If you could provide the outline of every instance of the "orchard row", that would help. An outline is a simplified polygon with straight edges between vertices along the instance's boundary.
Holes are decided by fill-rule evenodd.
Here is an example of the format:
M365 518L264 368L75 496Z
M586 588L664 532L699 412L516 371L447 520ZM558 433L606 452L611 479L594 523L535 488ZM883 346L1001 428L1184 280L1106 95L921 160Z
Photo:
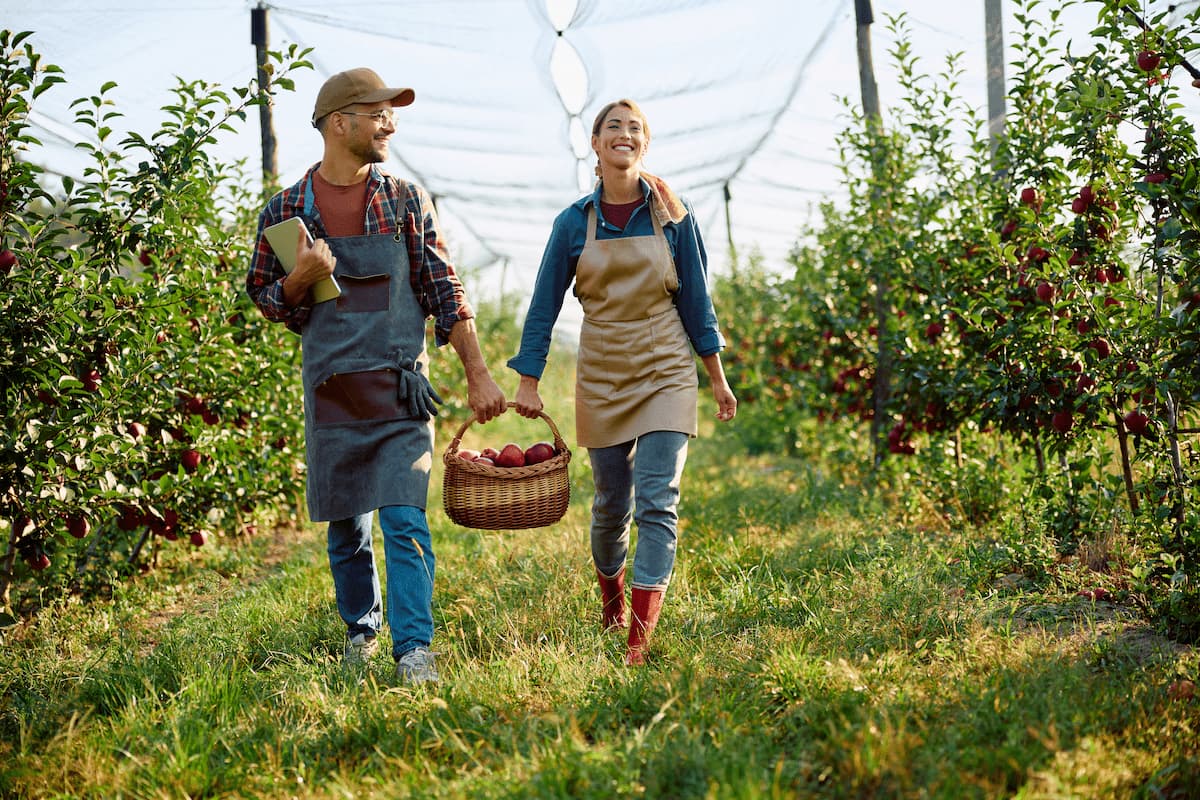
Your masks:
M1038 27L1024 8L1016 16L1026 23L1018 44L1029 56L1012 80L1003 136L989 137L979 115L955 96L956 67L939 76L922 75L900 27L894 65L908 93L889 113L886 125L862 117L840 137L848 202L824 206L822 222L795 248L791 273L762 279L739 273L723 287L725 305L748 311L729 321L734 353L729 371L744 404L747 433L768 448L775 434L795 440L810 419L872 429L877 460L927 456L935 461L966 434L1011 440L1047 472L1047 456L1056 456L1069 492L1053 503L1066 548L1092 533L1097 520L1121 519L1142 538L1150 563L1142 589L1149 605L1196 633L1200 628L1200 522L1188 489L1200 467L1193 442L1200 391L1200 181L1195 130L1176 102L1181 91L1197 92L1184 57L1196 47L1180 30L1165 27L1165 15L1139 29L1118 2L1103 5L1091 52L1057 46L1058 34ZM1087 486L1095 493L1082 513L1078 494Z

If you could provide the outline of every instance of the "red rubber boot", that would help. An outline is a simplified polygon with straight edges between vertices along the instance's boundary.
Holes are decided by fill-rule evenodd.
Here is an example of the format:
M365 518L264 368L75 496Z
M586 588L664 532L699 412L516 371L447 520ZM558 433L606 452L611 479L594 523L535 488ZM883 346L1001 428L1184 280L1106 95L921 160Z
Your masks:
M629 666L642 666L645 662L645 654L650 636L657 623L660 614L665 593L664 590L650 590L633 587L631 600L632 622L630 626L625 664Z
M624 583L625 567L621 567L617 574L611 577L605 576L596 568L596 575L600 586L602 601L602 629L606 632L616 629L625 629L628 625L625 612L625 600Z

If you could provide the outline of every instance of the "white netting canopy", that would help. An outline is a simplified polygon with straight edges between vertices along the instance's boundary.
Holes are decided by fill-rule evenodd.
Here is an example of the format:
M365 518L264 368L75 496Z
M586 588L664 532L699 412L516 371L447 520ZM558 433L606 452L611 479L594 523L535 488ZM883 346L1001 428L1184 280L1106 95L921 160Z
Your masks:
M588 143L592 118L605 101L629 96L643 107L654 135L646 165L691 201L704 230L714 273L727 268L730 237L740 255L759 248L768 267L780 266L820 197L839 194L833 136L847 121L841 97L859 105L854 0L409 0L389 3L285 0L267 5L270 50L281 50L291 43L310 48L314 70L298 72L295 92L279 95L274 110L280 181L289 184L320 156L320 139L309 123L316 90L330 74L359 65L375 68L389 84L414 87L417 101L401 111L388 168L425 185L435 198L456 258L473 283L520 293L531 283L555 213L592 187L594 158ZM245 0L63 0L38 4L0 0L5 28L34 31L33 44L46 60L64 67L69 83L38 98L33 119L45 147L32 157L51 170L77 175L84 164L71 148L82 132L71 124L70 101L115 80L114 98L128 128L148 133L156 127L176 77L236 87L254 78L254 49L249 38L252 3ZM960 92L983 113L985 105L984 0L875 0L872 44L884 115L896 89L889 72L887 16L903 13L926 72L939 72L947 52L963 53ZM258 119L252 115L238 134L222 140L220 158L245 158L253 175L261 165ZM1065 26L1084 35L1097 12L1093 6Z

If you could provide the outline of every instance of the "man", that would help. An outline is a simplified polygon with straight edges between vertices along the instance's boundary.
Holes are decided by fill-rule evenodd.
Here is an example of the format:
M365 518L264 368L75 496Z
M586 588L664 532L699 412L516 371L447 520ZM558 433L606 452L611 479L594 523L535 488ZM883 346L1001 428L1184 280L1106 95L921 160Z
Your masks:
M376 515L384 537L388 618L398 679L415 684L439 679L432 651L432 592L435 562L425 512L433 446L433 416L440 399L427 379L424 320L433 317L436 345L452 344L468 379L468 405L482 423L506 411L506 398L492 377L480 350L471 308L447 254L430 197L422 187L390 176L378 166L387 156L397 108L413 103L413 89L388 87L374 71L360 67L333 75L318 92L312 121L324 140L323 157L300 181L271 198L260 215L257 244L247 278L247 292L265 316L302 335L308 510L313 521L328 521L328 553L339 614L347 625L346 663L364 665L376 650L382 622L380 585L373 558L372 529ZM314 239L298 236L293 267L287 274L264 235L266 227L299 216ZM336 298L314 303L312 287L333 277L341 291Z

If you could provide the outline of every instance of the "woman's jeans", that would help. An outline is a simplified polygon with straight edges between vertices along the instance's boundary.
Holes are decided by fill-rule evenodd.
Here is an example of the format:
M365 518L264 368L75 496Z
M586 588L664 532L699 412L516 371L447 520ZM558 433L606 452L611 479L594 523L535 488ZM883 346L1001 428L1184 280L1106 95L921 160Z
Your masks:
M379 509L378 517L383 536L386 573L387 620L393 643L393 657L398 658L418 646L429 647L433 635L432 598L435 564L430 535L424 510L413 506L387 506ZM330 522L328 529L328 553L338 611L348 628L348 635L352 637L359 634L378 635L382 625L380 585L374 561L372 534L375 513L369 512L352 518Z
M665 590L672 574L675 559L680 485L687 454L688 435L672 431L655 431L616 446L589 449L595 487L590 535L594 564L603 575L613 576L625 566L629 545L631 521L637 520L638 542L634 559L632 587L653 590Z

